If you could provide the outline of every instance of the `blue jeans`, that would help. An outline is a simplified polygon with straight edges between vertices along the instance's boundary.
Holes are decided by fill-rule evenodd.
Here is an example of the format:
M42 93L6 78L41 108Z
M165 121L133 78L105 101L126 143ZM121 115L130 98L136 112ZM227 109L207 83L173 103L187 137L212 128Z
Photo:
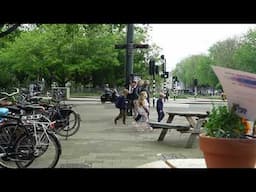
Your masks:
M158 122L159 122L163 119L165 115L163 111L159 112L161 111L158 111Z

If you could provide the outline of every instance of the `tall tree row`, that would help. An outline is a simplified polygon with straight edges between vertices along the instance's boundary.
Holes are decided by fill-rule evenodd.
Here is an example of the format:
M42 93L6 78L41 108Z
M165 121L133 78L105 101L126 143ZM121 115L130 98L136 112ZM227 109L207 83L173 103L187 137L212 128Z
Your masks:
M184 83L185 88L193 87L193 79L198 79L199 86L204 87L221 88L218 80L211 67L215 65L244 71L254 73L256 73L256 29L250 29L245 35L238 37L229 38L223 41L217 42L208 49L209 53L204 55L193 55L186 58L179 62L173 72L173 74L178 76L179 80Z

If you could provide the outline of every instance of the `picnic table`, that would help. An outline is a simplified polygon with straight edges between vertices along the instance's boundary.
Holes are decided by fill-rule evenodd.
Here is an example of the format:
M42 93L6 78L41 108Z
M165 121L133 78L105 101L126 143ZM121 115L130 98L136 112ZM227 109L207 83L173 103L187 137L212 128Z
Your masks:
M182 133L190 133L190 135L187 142L185 147L187 148L191 148L196 138L200 133L200 130L202 126L209 114L208 112L203 112L185 111L181 112L173 111L167 111L166 113L168 114L168 118L166 123L156 122L149 122L149 123L153 129L162 129L162 130L158 139L158 141L163 141L169 129L176 129L176 130L181 132ZM185 118L188 122L189 125L176 125L172 123L173 120L175 116L180 116L185 117Z

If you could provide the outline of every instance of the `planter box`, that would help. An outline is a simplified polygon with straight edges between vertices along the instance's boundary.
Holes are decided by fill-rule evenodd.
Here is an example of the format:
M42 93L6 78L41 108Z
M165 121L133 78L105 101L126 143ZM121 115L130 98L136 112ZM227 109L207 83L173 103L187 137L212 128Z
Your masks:
M200 134L199 139L199 144L200 148L203 152L207 167L210 168L254 168L256 163L256 139L242 139L220 138L216 138L203 135L205 134Z

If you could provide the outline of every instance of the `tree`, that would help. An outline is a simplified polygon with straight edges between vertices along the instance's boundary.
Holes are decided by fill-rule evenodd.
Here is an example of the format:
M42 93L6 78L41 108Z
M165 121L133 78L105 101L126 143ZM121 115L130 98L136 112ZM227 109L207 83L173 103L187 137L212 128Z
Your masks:
M254 73L256 73L256 65L255 67L256 59L256 29L252 29L248 31L247 34L242 37L241 40L239 48L235 53L234 58L236 60L236 64L234 68L240 70L249 72Z
M176 67L174 71L173 70L173 75L177 76L179 80L183 82L185 86L185 88L194 86L194 79L198 79L199 86L208 86L215 87L218 82L217 78L213 71L211 67L212 62L210 58L206 55L193 55L184 59L176 65Z
M220 41L216 43L209 48L209 57L211 58L212 62L212 64L229 68L236 68L237 64L237 62L234 56L240 45L238 36L233 38L229 38L223 41Z
M100 86L107 82L112 85L117 84L121 85L124 78L124 52L120 51L114 49L114 44L125 41L125 25L119 25L115 24L111 25L105 24L43 24L30 26L26 29L20 31L20 34L13 39L4 41L4 45L0 51L0 62L1 68L9 71L14 76L18 83L26 84L30 82L39 80L43 77L49 87L53 81L57 81L60 86L64 86L67 81L72 81L76 84L81 84L85 85L91 83L95 86ZM137 51L135 55L135 67L136 73L146 74L145 63L148 53L146 49L142 51ZM144 42L147 37L147 29L139 26L136 30L136 42Z

